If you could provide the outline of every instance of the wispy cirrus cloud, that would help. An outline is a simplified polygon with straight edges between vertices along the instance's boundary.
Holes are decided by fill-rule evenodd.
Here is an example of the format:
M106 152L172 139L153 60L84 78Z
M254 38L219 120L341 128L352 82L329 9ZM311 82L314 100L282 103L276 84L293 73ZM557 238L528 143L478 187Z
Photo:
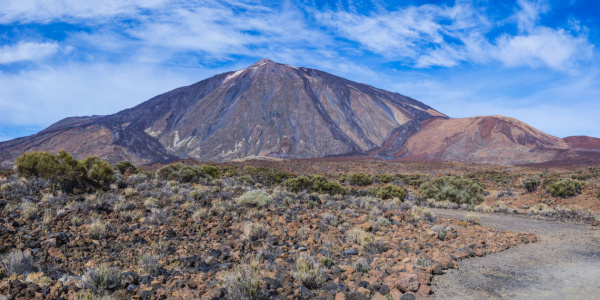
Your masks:
M3 46L0 47L0 64L7 64L24 61L34 61L42 59L52 55L59 51L59 44L52 42L47 43L25 42L20 41L16 44Z
M317 20L346 38L356 42L366 49L392 60L399 60L418 68L439 67L453 67L465 62L483 64L498 62L510 67L528 66L533 67L544 66L559 70L565 70L591 57L593 48L586 35L585 28L577 28L576 32L561 28L551 28L538 25L540 15L550 9L546 1L534 1L518 0L514 14L505 20L494 20L495 16L487 15L485 10L476 8L471 2L457 1L454 6L441 6L431 5L411 6L392 11L382 11L367 15L346 11L338 11L316 12ZM506 33L496 36L491 31L511 24L519 28L517 33Z
M104 21L115 16L136 15L147 9L156 9L161 7L169 1L167 0L146 0L142 1L130 0L88 0L84 1L72 0L55 0L51 1L39 0L20 0L16 1L2 1L0 4L0 24L21 23L45 23L57 21L66 22L76 22L96 20L99 21Z

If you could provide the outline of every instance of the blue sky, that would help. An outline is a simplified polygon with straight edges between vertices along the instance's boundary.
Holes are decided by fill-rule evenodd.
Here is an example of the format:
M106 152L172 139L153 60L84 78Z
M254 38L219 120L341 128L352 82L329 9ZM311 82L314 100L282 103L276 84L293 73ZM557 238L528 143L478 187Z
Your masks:
M413 97L453 117L463 117L498 114L517 118L543 131L561 137L576 135L600 136L600 60L598 56L600 5L594 0L440 1L286 1L88 0L0 0L0 141L34 133L65 117L72 116L110 114L140 103L154 96L180 86L187 85L226 71L242 69L265 56L277 62L319 69L340 76Z

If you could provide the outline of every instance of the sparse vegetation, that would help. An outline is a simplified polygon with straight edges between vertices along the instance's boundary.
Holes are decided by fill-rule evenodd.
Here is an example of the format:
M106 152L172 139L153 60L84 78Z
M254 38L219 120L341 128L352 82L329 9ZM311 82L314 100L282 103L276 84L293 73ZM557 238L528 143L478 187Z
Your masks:
M357 186L366 186L372 184L372 180L371 176L363 173L352 173L347 179L349 184Z
M268 229L264 224L260 223L251 223L244 226L244 234L247 239L251 241L256 241L263 238L267 237L268 233Z
M472 224L480 224L480 217L474 214L467 214L464 219L465 222Z
M88 289L92 291L95 295L104 295L114 290L119 287L121 281L119 275L118 269L106 265L102 265L98 267L87 268L85 272L81 278L81 284L84 289Z
M15 169L18 174L27 178L40 177L50 181L56 187L61 189L66 192L70 192L75 188L84 188L91 185L96 186L105 187L114 182L116 178L112 169L108 163L93 156L88 157L81 161L76 160L73 156L64 151L60 151L57 156L47 152L33 152L25 153L15 160Z
M375 192L376 197L378 197L384 200L388 199L397 198L401 200L402 201L405 199L407 194L405 190L397 186L393 185L387 185L377 190L379 191Z
M438 201L448 200L458 204L476 205L483 202L485 191L479 184L472 180L459 177L443 177L434 179L421 185L419 192L419 197L422 199L434 199Z
M247 192L242 195L235 200L238 205L243 205L250 204L259 207L263 207L269 205L273 200L271 196L266 192L262 190L254 190Z
M351 289L331 292L357 293L356 287L364 287L366 275L375 287L403 267L408 275L423 267L405 266L421 261L423 265L452 260L449 255L462 245L472 245L474 251L499 251L507 243L521 243L526 234L494 232L480 226L474 233L471 224L436 218L417 196L420 182L430 181L430 175L383 174L370 177L381 170L368 170L357 177L372 179L368 185L351 185L350 175L325 173L334 168L321 169L318 176L303 172L303 176L261 167L243 167L246 163L233 163L221 168L214 165L190 166L175 164L160 168L155 172L142 165L135 174L128 162L117 163L118 180L108 187L99 172L89 177L94 165L108 166L96 157L88 157L78 164L86 173L68 192L39 176L0 175L0 216L14 234L5 235L4 240L29 257L29 271L10 274L5 255L0 270L1 284L17 293L16 298L27 299L49 287L46 298L104 299L157 298L163 295L185 298L261 299L295 297L312 298L322 297L325 290L335 288L338 279ZM598 216L579 209L554 206L537 210L538 215L591 220ZM435 201L431 199L426 204L435 207L459 208L458 204L449 200ZM499 202L489 208L497 211L510 206L512 199L504 198L504 206ZM342 275L352 266L356 271L352 276ZM512 184L518 186L522 178L514 176ZM469 179L483 186L478 175ZM419 295L419 289L405 291Z
M536 192L538 188L541 184L541 182L539 178L535 177L531 178L527 178L522 181L522 185L525 190L530 193Z
M15 274L20 275L26 275L30 273L38 271L38 267L30 253L15 249L5 255L2 259L2 265L8 274L9 275Z
M262 285L260 268L256 262L251 263L246 263L238 266L226 276L225 282L228 298L234 300L250 300L267 299L267 297L262 289Z
M568 179L564 179L553 183L549 186L548 191L550 194L556 197L563 197L561 198L571 197L581 193L581 190L584 184L581 182Z
M323 270L320 265L313 256L304 253L300 254L296 260L296 270L292 275L305 286L310 289L316 289L322 284L323 280Z

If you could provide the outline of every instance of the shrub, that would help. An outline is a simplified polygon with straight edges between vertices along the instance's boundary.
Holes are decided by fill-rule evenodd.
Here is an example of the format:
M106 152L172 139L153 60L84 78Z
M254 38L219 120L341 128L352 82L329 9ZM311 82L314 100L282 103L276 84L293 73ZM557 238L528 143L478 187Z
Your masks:
M149 254L144 254L139 257L138 263L140 267L141 270L147 274L151 274L155 271L156 271L158 267L158 263L156 259L156 258Z
M363 258L358 258L353 264L353 266L356 271L357 272L366 273L370 271L370 265L367 259Z
M259 223L250 223L244 227L244 234L247 239L251 241L255 241L264 238L266 238L268 234L268 227L263 224Z
M312 175L312 181L313 183L311 188L311 192L318 193L326 193L330 195L344 195L347 193L346 189L341 186L338 182L326 180L324 176L320 175Z
M180 164L170 164L162 167L157 170L156 173L157 176L162 179L169 179L170 175L179 171L183 166L183 165L179 163Z
M373 254L377 254L382 253L388 250L386 243L382 240L377 240L373 238L373 239L366 240L363 245L364 248L366 252Z
M123 161L119 162L115 165L116 167L122 175L126 175L124 174L129 170L134 173L138 173L138 168L129 161Z
M536 191L540 185L541 183L540 179L536 177L532 178L527 178L522 181L522 186L528 191L526 192L532 193Z
M102 238L106 235L107 229L105 224L104 224L99 221L94 221L88 228L88 233L92 239L98 239Z
M483 202L485 194L484 189L479 184L472 180L459 177L443 177L434 179L421 185L419 192L419 197L422 199L427 199L431 198L439 201L448 200L459 204L476 205Z
M262 284L261 280L262 276L260 269L257 263L246 263L248 264L243 264L237 267L225 277L225 287L227 291L227 298L233 300L246 300L267 299L267 297L262 290Z
M150 211L152 211L151 215L149 216L148 221L152 224L157 225L161 225L166 223L168 218L168 213L167 211L163 209L154 208Z
M73 156L64 151L60 151L57 156L47 152L38 152L24 153L15 160L15 169L18 174L27 178L36 177L40 177L50 181L56 187L60 188L64 191L69 192L78 187L85 187L89 185L108 185L116 180L113 170L107 162L101 160L96 156L90 156L81 161L74 159Z
M583 182L568 179L564 179L553 183L549 186L548 191L551 194L556 197L560 197L564 198L574 196L581 193L581 190L583 186Z
M108 162L100 160L96 160L92 166L89 170L88 175L89 179L90 179L103 184L106 185L110 184L116 181L116 176L112 168Z
M388 174L380 174L378 177L379 181L382 183L388 183L392 180L392 176Z
M200 177L207 178L219 179L220 177L220 170L218 167L210 165L201 165L197 167L197 173Z
M372 184L372 180L371 176L363 173L352 173L348 178L348 180L349 184L357 186L366 186Z
M474 214L467 214L464 219L465 222L472 224L480 224L480 217Z
M368 243L374 240L374 238L372 234L365 231L359 228L354 228L346 232L346 237L349 242L358 244L363 246Z
M3 257L2 264L9 275L15 274L20 275L26 275L30 273L38 271L38 268L33 258L30 253L15 249Z
M254 182L263 184L268 186L276 184L280 184L290 178L296 177L294 175L283 171L269 169L262 167L255 168L255 167L248 166L244 168L244 173L252 178Z
M26 201L21 204L21 216L26 220L32 220L36 218L37 216L38 209L38 205L35 203L27 201Z
M296 193L309 190L312 186L313 183L311 179L305 176L299 176L299 177L287 179L283 184L290 192Z
M306 226L302 226L297 232L298 236L302 239L307 239L310 232L311 232L310 228Z
M411 210L411 213L414 218L416 218L424 220L430 222L434 220L433 214L432 213L429 209L425 207L413 206Z
M239 176L239 171L236 169L230 169L226 171L224 175L228 177L235 177Z
M332 214L328 213L323 213L322 216L323 223L329 225L333 226L337 226L339 222L336 217Z
M251 204L255 206L261 207L269 205L273 200L271 196L266 192L262 190L253 190L245 193L239 197L234 201L239 205Z
M386 185L378 190L375 194L375 196L384 200L394 198L398 198L403 201L406 197L407 193L404 189L394 185Z
M299 281L306 287L310 289L316 289L323 283L324 279L323 274L323 270L320 265L312 255L304 253L301 253L296 260L296 271L292 273L294 278Z
M90 289L94 294L99 295L103 295L119 287L120 283L120 277L118 276L119 272L116 268L112 268L105 265L100 265L102 266L96 267L88 268L83 275L81 281L82 287L85 289Z
M390 227L391 225L391 223L387 218L381 217L377 219L377 222L380 226L385 227Z
M151 198L147 198L144 202L144 207L149 210L156 208L158 208L159 204L159 202L157 199L150 197Z
M436 225L431 229L437 234L437 238L442 241L444 241L447 235L448 231L448 227L447 227L444 225Z

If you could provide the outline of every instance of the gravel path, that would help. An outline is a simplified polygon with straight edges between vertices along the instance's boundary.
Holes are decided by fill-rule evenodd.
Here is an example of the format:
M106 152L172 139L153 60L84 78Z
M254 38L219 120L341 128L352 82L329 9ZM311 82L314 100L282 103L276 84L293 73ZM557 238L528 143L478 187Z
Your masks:
M500 230L533 233L538 235L538 242L514 247L502 252L460 261L458 270L449 270L443 276L435 276L432 285L435 299L600 299L600 227L539 220L527 217L493 214L473 213L480 216L482 225ZM431 209L435 215L448 218L461 219L470 212L454 210Z

